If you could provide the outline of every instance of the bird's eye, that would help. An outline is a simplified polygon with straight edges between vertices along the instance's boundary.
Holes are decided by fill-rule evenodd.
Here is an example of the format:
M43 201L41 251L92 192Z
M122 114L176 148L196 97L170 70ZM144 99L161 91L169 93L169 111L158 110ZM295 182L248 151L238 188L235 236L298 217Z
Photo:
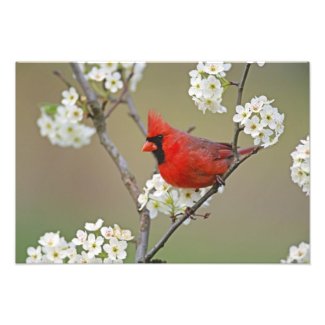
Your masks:
M163 135L158 135L157 138L162 139L163 137Z

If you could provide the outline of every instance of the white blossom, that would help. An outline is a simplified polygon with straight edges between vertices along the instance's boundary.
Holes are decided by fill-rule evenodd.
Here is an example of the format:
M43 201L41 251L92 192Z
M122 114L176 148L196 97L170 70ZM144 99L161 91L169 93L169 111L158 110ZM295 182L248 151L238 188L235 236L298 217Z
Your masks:
M231 66L231 64L229 63L225 64L227 63L219 62L220 63L207 62L205 66L205 67L204 71L209 74L218 75L222 77L224 77L226 71L230 70Z
M87 232L82 230L78 230L76 234L76 238L73 238L72 241L75 245L83 245L87 239Z
M90 257L89 254L86 253L88 252L82 251L81 254L77 254L75 259L75 263L80 264L97 264L102 263L102 260L99 258L94 257Z
M163 203L159 200L152 196L151 195L151 200L147 203L146 208L148 209L150 218L153 219L158 216L159 209L160 211L164 209L164 207Z
M122 240L129 241L133 239L134 237L133 235L132 237L131 231L127 229L121 229L120 225L114 224L114 235L117 239Z
M225 71L229 70L232 64L218 63L204 62L200 62L197 66L197 70L191 70L189 74L191 78L190 81L191 85L188 92L198 109L204 113L208 110L213 113L224 113L228 110L221 104L222 100L222 95L224 91L222 83L228 82L223 78L225 75Z
M254 139L254 145L260 145L260 144L264 146L265 147L269 145L270 145L270 136L274 135L273 134L273 131L269 129L261 129L258 134Z
M188 207L191 206L201 198L200 192L196 190L190 189L180 189L179 192L180 192L179 201L180 205L184 205Z
M203 62L199 62L197 65L196 70L191 70L189 73L190 77L193 78L198 77L196 76L203 75L205 72L205 64Z
M71 87L69 88L71 89L63 91L62 94L63 97L62 102L63 105L68 106L75 105L79 97L79 96L75 88Z
M69 119L70 117L68 116L69 110L69 106L66 106L60 105L57 107L57 111L55 116L55 120L57 124L57 128L61 123L61 125L65 125L65 124L69 123ZM74 104L73 106L75 106Z
M102 227L104 220L100 218L101 219L99 219L94 223L88 223L88 221L85 225L85 229L89 231L95 231Z
M205 78L202 82L203 94L204 97L209 98L213 97L217 94L219 95L216 97L221 97L222 91L221 83L220 82L215 76L211 75L206 79Z
M292 263L298 263L300 264L305 263L309 263L310 261L310 245L304 242L301 242L298 246L292 245L289 249L289 254L286 260L281 260L282 263L287 263L285 264Z
M197 99L196 103L198 107L198 109L205 113L207 109L213 113L219 112L217 113L226 113L227 111L227 109L223 106L221 104L221 100L219 96L222 90L218 90L215 95L215 96L208 98L205 97L200 99Z
M254 139L259 134L262 129L262 125L260 124L260 120L258 116L254 115L251 119L247 119L244 130L245 133L251 135Z
M30 247L27 249L27 253L29 257L26 259L26 263L30 264L33 263L40 263L42 261L42 257L41 246L39 246L35 249L34 247Z
M104 241L103 237L99 236L97 237L92 233L90 234L89 234L87 239L84 243L82 248L89 252L88 253L89 258L91 258L101 253L102 249L102 245L104 242Z
M277 108L272 106L271 104L275 100L268 100L267 97L262 95L262 96L252 98L250 102L243 105L238 105L236 108L236 113L233 117L233 121L241 124L244 128L244 132L252 137L255 145L259 145L265 148L273 145L278 142L280 136L284 131L284 114L280 114Z
M147 203L149 199L149 193L150 189L144 188L144 193L141 193L138 198L137 200L140 205L139 211L141 211Z
M88 79L94 80L100 82L104 80L107 74L107 69L103 68L99 68L95 66L91 68L91 70L87 75Z
M66 256L68 259L68 264L72 264L76 263L77 255L77 250L74 244L69 242L68 247L66 250Z
M67 119L70 121L68 122L75 123L80 122L83 118L83 110L77 106L76 105L72 105L68 107L67 112Z
M105 87L105 88L109 90L113 93L116 93L118 90L123 88L123 82L119 79L121 79L121 75L119 72L115 72L106 76Z
M250 103L249 103L251 111L254 113L256 113L260 112L264 105L270 104L275 100L268 100L266 96L262 95L262 96L252 98Z
M245 104L245 107L241 105L237 105L236 108L237 115L236 113L233 117L233 121L237 123L245 124L249 117L251 116L252 112L250 109L250 108L249 104Z
M39 242L39 244L45 247L54 247L58 245L60 241L60 239L59 232L55 233L51 232L47 233L45 233L40 239L38 242Z
M41 135L44 136L52 136L55 134L56 130L56 124L54 120L52 118L45 114L41 114L43 115L37 120L37 125L39 126Z
M269 127L269 128L274 130L276 127L276 123L278 116L277 117L278 112L277 108L270 106L272 105L266 104L268 105L264 105L263 109L260 111L261 121L261 125L264 127Z
M140 63L135 63L133 71L133 75L130 81L130 85L129 87L132 92L136 91L137 87L137 86L139 82L142 78L143 76L143 72L147 64L143 63L138 62Z
M61 264L63 263L63 259L66 257L66 253L60 246L56 246L54 247L43 247L43 251L45 255L48 262L51 262L57 264Z
M200 75L196 76L198 77L193 77L191 80L191 86L188 92L190 96L194 96L197 98L201 98L203 94L202 85L202 79Z
M109 239L113 237L114 235L114 231L112 227L102 227L100 230L101 234L105 239Z
M290 168L292 181L300 186L303 192L309 195L310 189L310 152L309 135L305 140L301 140L301 144L298 144L295 151L290 154L293 160L292 166Z
M118 66L118 62L107 62L103 63L100 63L100 67L104 70L106 75L109 75L113 73L117 70Z
M114 259L116 260L109 258L104 258L103 263L106 264L121 264L123 263L123 259Z
M118 259L122 260L126 258L127 254L125 250L127 247L127 242L122 240L123 241L120 241L116 238L112 238L109 240L109 244L105 244L103 247L104 251L107 252L109 259L113 260L117 260Z

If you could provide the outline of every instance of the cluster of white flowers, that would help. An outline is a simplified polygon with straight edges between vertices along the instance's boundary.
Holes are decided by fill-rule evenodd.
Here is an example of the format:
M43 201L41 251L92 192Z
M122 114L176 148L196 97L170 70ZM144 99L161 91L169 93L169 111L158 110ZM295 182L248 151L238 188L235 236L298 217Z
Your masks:
M103 82L104 88L112 93L115 93L122 89L124 84L124 80L127 80L133 69L133 76L131 77L129 87L131 91L136 91L137 83L142 79L143 71L147 65L144 63L122 62L107 62L105 63L89 63L83 64L84 73L87 79L99 82Z
M126 251L128 244L127 242L134 238L130 230L122 229L116 224L112 227L103 226L103 220L99 219L94 223L85 223L85 230L78 230L76 234L76 238L73 238L71 242L66 242L65 238L60 236L60 232L54 233L52 232L46 233L37 241L40 245L35 248L30 246L27 250L28 257L26 260L27 263L43 263L47 264L54 263L67 263L71 264L75 263L79 264L90 263L122 263L127 255Z
M151 220L157 216L159 211L162 213L176 219L184 213L187 207L190 207L202 197L210 188L203 188L198 190L190 189L182 189L173 187L164 181L160 174L154 174L152 178L146 182L146 187L144 187L144 193L139 195L138 199L141 211L145 206L149 211ZM221 194L224 188L222 185L218 190ZM202 205L208 206L210 199L209 199ZM183 224L187 224L191 221L189 217Z
M87 126L82 123L84 113L82 108L77 105L77 103L79 96L75 88L71 87L71 88L62 92L63 98L60 105L45 105L41 107L41 116L37 121L38 127L39 125L41 135L48 138L53 145L58 145L62 147L70 147L79 148L90 143L91 136L95 133L95 129Z
M250 103L246 103L245 106L240 105L236 106L236 113L233 117L233 121L244 127L244 133L250 135L254 140L254 145L260 145L263 147L267 147L276 143L284 130L284 114L280 114L277 108L270 105L274 100L269 100L264 95L259 97L255 97L251 99Z
M309 263L310 261L310 245L304 242L301 242L298 247L296 246L291 246L289 249L289 254L286 260L281 260L281 263L289 264L292 263L298 263L300 264L305 263Z
M231 64L222 62L218 63L206 62L200 62L197 66L196 70L193 70L189 72L191 79L190 81L191 85L188 92L192 98L196 106L204 113L208 110L214 113L223 113L227 112L227 109L221 105L223 91L224 91L223 83L227 82L224 78L226 74L224 73L231 68Z
M292 159L293 159L293 163L291 167L290 166L291 172L292 181L297 184L301 187L303 192L305 192L309 197L310 189L310 145L309 136L307 136L306 140L301 140L301 144L297 146L295 151L291 153Z

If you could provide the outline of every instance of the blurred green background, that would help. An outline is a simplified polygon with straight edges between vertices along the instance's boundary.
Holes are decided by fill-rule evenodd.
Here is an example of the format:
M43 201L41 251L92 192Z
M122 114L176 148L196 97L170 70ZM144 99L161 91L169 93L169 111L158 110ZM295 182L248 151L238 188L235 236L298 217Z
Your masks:
M224 194L215 196L206 211L212 212L207 220L200 219L180 228L156 256L171 263L219 262L224 263L276 263L287 256L289 246L304 241L309 242L309 200L296 184L292 183L290 175L291 153L302 138L309 134L309 63L270 63L261 68L254 64L249 73L243 96L244 104L254 96L266 95L280 111L285 113L285 130L278 144L263 151L246 162L228 179ZM59 103L65 86L51 71L59 70L80 90L73 78L69 63L17 63L16 72L16 142L16 262L25 263L27 246L36 246L39 238L44 232L60 230L67 240L72 240L76 230L82 228L85 222L94 221L99 217L104 219L106 225L117 223L124 228L131 229L136 236L138 231L138 215L113 163L100 144L95 134L90 145L80 149L66 148L51 145L47 139L41 137L36 122L40 114L39 108L41 103L48 102ZM231 86L224 95L223 103L228 109L228 114L202 114L196 107L188 94L189 80L188 72L196 67L196 63L148 63L137 91L133 96L140 115L145 123L148 110L153 108L175 127L184 130L195 124L194 135L224 142L231 142L233 129L232 117L236 101L237 89ZM120 105L108 121L108 131L129 164L129 168L136 176L140 187L144 186L155 165L154 156L140 152L144 138L128 115L126 106ZM149 248L153 246L170 225L170 219L164 215L159 215L151 224ZM228 80L239 81L244 68L243 63L234 63L227 75ZM129 244L127 262L133 262L135 249L134 244ZM252 144L249 137L241 134L239 141L240 146Z

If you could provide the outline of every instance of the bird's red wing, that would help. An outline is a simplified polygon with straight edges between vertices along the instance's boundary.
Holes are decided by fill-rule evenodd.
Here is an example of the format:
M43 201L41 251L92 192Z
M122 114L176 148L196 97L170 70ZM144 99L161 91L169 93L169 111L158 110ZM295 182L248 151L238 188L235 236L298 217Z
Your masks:
M218 143L203 139L194 137L195 141L190 141L188 148L188 156L189 164L195 166L198 173L207 174L217 174L221 175L227 170L231 162L231 158L233 157L233 154L231 145L224 143Z
M194 137L195 141L189 141L189 146L188 144L189 151L194 152L199 156L202 156L207 158L205 159L210 159L212 161L216 161L214 160L229 158L233 156L232 146L231 145L227 143L223 143L213 142L205 139Z

